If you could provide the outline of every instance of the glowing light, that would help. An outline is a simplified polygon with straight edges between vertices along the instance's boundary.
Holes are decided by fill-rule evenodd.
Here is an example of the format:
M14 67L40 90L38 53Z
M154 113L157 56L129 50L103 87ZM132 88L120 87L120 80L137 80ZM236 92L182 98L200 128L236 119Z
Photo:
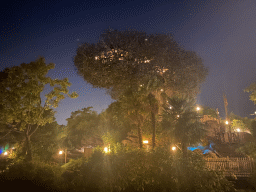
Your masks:
M180 117L180 115L177 115L177 117Z
M256 111L254 113L256 116Z
M142 85L141 83L140 87L144 86Z
M6 152L4 152L5 157L8 153Z
M199 111L200 109L200 107L197 107L196 110Z
M172 106L168 107L171 109L172 109Z
M59 155L62 155L63 153L63 151L59 151Z
M160 90L163 91L163 89Z
M110 149L108 147L104 147L104 152L106 153L110 152Z
M230 123L227 121L224 123L228 125Z
M144 145L145 144L148 144L148 140L143 140Z
M172 150L175 151L176 149L175 145L174 147L173 145Z
M236 131L239 132L241 131L240 128L237 128Z

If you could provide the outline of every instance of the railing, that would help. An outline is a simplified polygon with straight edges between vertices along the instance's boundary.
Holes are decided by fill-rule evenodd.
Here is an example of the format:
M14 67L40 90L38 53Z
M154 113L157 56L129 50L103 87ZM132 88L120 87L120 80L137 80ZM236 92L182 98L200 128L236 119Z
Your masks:
M232 158L226 157L228 158L207 158L206 160L206 164L208 168L214 170L223 172L225 176L230 176L234 175L237 177L248 177L252 174L254 166L254 160L251 158Z

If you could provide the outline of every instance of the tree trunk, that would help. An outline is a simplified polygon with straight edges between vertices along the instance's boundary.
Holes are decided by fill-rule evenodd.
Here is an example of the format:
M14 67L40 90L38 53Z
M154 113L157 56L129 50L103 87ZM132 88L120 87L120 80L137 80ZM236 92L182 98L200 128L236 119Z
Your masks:
M151 111L151 114L152 128L153 133L152 138L152 148L154 149L155 148L155 144L156 130L155 119L155 115L153 111Z
M25 156L25 160L27 161L31 161L32 159L31 145L30 140L30 134L29 136L27 131L25 131L25 139L23 149L23 155Z
M31 161L32 159L31 145L30 140L30 136L26 135L26 142L25 140L26 144L25 143L26 147L26 154L25 158L27 161Z
M140 149L142 149L143 145L142 138L142 132L140 123L139 121L137 127L138 125L137 129L138 127L138 136Z

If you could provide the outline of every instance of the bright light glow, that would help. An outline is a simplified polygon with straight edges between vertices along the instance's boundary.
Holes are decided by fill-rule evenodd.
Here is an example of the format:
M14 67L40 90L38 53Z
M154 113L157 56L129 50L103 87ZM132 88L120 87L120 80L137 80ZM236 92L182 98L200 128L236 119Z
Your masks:
M171 109L172 109L172 106L168 107Z
M106 153L110 152L110 149L108 147L104 147L104 152Z
M142 84L139 86L142 87Z
M200 107L197 107L196 110L199 111L200 109Z
M256 114L256 111L253 113Z
M145 144L148 144L148 140L143 140L144 145Z
M177 115L177 117L180 117L180 115Z
M241 131L240 128L237 128L236 131L239 132Z
M163 91L163 89L160 90Z
M224 123L228 125L230 123L227 121Z
M4 155L7 155L9 153L5 152L4 151Z
M60 156L62 153L63 155L63 151L59 151Z
M173 145L172 150L175 151L176 149L175 145L174 147Z

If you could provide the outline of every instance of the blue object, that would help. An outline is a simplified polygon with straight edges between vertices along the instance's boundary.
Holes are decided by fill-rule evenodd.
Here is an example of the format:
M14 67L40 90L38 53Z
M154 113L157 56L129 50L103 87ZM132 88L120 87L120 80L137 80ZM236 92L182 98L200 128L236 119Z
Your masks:
M0 155L4 152L4 148L2 147L0 147Z
M204 154L206 154L212 151L214 151L212 147L214 144L215 143L210 143L209 146L205 146L204 148L201 144L197 145L199 146L187 147L188 150L193 151L196 149L200 149L203 153Z

